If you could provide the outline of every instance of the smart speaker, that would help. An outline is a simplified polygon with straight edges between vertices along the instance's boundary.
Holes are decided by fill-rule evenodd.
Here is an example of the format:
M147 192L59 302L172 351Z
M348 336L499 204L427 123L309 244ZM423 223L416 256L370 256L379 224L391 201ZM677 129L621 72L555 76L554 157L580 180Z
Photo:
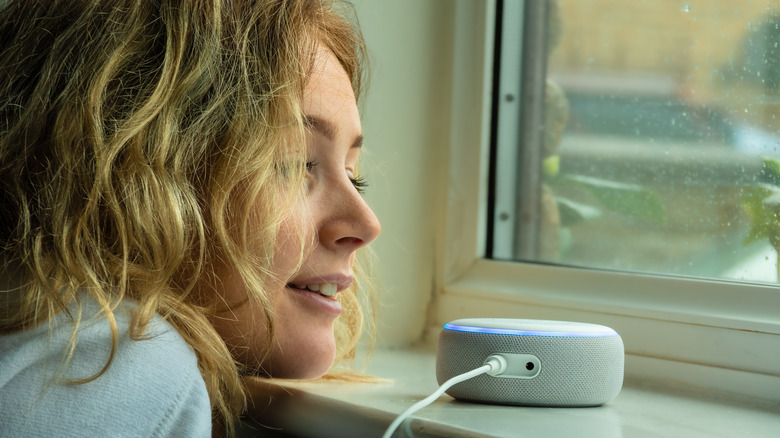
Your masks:
M473 318L455 320L445 325L439 338L435 375L440 385L451 378L483 366L489 357L498 358L504 366L500 375L483 374L450 387L445 393L459 400L512 405L561 407L578 407L602 405L616 397L622 386L624 370L624 349L621 337L611 328L599 325L573 322L521 319Z

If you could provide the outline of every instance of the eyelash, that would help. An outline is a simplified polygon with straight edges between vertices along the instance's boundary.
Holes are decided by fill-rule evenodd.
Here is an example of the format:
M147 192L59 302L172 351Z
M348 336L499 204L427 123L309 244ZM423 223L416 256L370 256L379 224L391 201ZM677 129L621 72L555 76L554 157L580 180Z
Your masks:
M358 176L354 178L350 178L350 180L357 191L361 195L365 193L365 190L368 186L368 184L365 177L361 176Z
M357 176L349 179L350 181L360 195L365 194L365 190L369 185L365 177L361 176ZM309 171L313 170L319 163L315 161L307 161L306 164L306 170Z

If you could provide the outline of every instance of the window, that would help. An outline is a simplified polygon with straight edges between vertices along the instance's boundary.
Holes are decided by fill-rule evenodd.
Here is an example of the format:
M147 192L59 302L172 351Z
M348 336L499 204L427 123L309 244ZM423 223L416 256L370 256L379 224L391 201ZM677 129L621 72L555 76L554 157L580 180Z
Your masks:
M558 0L533 2L504 2L500 7L497 65L499 69L494 103L497 117L495 201L489 255L497 259L551 262L577 266L713 278L777 282L777 252L773 245L780 247L780 221L773 216L780 206L773 196L780 191L780 9L773 0L735 3L727 0L647 2Z
M681 2L598 0L460 1L456 9L451 150L446 227L442 234L438 321L481 316L576 320L610 325L622 334L627 351L627 375L776 399L780 391L780 294L773 229L775 193L780 191L780 136L774 115L780 116L780 56L780 19L770 1L734 2L705 0Z

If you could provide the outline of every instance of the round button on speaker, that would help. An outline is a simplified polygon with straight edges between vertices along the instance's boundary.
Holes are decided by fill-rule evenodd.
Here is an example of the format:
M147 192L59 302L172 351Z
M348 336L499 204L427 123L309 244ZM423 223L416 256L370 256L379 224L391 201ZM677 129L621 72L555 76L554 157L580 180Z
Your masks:
M571 322L522 319L473 318L455 320L445 325L439 337L436 365L436 377L440 384L453 377L483 366L490 356L498 358L503 364L502 372L494 375L484 374L454 385L445 392L449 395L460 400L488 403L529 406L574 407L599 406L615 398L622 388L624 369L624 347L621 337L613 329L601 325Z

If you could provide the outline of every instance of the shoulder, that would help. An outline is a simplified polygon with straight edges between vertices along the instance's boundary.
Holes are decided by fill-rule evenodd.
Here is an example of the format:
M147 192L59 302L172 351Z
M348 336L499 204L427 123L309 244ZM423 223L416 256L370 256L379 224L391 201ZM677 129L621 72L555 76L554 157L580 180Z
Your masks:
M205 436L211 436L211 407L208 393L197 363L197 358L193 350L170 324L158 317L153 320L146 333L148 339L137 341L131 340L126 329L126 323L119 340L119 345L114 362L106 373L108 378L117 382L113 390L127 395L124 402L135 414L127 420L132 424L137 424L138 415L148 420L149 434L143 436L196 436L202 432Z
M148 436L211 436L211 412L208 394L197 365L197 359L191 348L171 325L159 318L155 318L147 331L145 340L133 341L128 334L131 305L123 305L115 313L119 338L110 367L98 378L84 384L72 384L72 381L92 377L105 366L110 356L111 330L107 320L90 313L90 305L85 308L83 324L79 327L76 347L66 369L60 367L65 347L72 333L72 327L58 320L51 333L47 325L32 330L0 338L0 416L11 421L4 421L0 432L31 432L35 435L49 434L59 436L77 435ZM61 380L51 380L55 376L61 376Z

